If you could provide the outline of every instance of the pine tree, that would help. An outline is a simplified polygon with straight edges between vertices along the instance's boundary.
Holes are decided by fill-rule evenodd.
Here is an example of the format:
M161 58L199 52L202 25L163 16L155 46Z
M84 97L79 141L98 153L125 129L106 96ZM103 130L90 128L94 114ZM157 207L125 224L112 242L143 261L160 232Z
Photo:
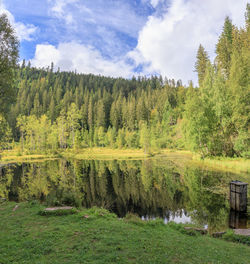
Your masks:
M218 65L219 71L220 69L227 79L229 75L231 64L232 47L233 43L233 32L234 28L232 22L229 17L226 17L221 35L218 42L216 46L216 52L217 54L216 61Z
M196 58L197 59L195 65L195 70L198 74L198 80L199 86L200 88L204 79L206 70L207 64L209 60L208 55L203 46L200 43L200 46L199 46Z
M75 136L76 130L78 130L80 128L79 123L80 116L79 111L75 103L72 103L70 106L69 110L67 114L67 124L69 128L71 137L72 137L72 145L70 146L75 146Z
M92 98L90 98L88 106L88 124L89 130L93 129L94 124L93 109L93 103Z
M104 128L106 124L105 123L105 109L104 104L102 100L99 100L99 101L97 105L97 127L102 127Z

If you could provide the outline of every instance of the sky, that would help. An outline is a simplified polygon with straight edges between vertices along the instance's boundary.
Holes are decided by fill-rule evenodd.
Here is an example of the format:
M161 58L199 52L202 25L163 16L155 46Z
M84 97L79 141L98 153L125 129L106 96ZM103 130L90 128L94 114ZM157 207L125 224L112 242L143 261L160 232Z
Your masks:
M190 80L197 84L197 76L193 69L199 44L203 44L213 62L215 55L215 46L222 30L225 17L229 16L237 27L244 27L244 14L248 0L21 0L0 0L0 13L6 13L20 40L20 62L24 59L37 67L48 67L53 61L55 69L59 68L63 71L75 71L79 73L90 73L108 76L129 78L140 75L144 76L161 75L170 79L182 80L183 84L187 85Z

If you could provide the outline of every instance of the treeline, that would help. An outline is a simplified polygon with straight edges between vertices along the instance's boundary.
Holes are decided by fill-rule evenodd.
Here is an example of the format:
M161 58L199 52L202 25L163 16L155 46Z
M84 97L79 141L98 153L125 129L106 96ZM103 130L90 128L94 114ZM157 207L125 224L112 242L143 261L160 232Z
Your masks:
M8 148L12 139L10 131L12 130L14 140L19 141L21 151L38 152L69 148L76 148L98 146L102 147L106 146L114 148L144 148L145 152L149 152L153 148L185 148L199 152L204 156L249 156L250 139L249 134L249 106L250 98L249 75L249 38L250 8L247 4L245 28L239 29L233 25L231 20L227 17L216 47L216 57L214 63L211 63L205 50L201 44L198 50L195 68L198 74L199 87L194 88L191 81L188 87L184 87L180 81L164 79L160 76L142 77L128 79L79 74L72 72L62 72L55 70L53 64L48 69L37 69L24 62L16 71L15 86L17 90L16 102L12 104L6 117L8 124L4 118L0 119L0 138L2 148Z
M181 121L182 109L185 99L186 89L182 86L180 81L168 80L163 81L161 77L140 78L129 80L97 76L63 72L53 73L53 67L43 70L39 70L23 65L18 72L18 93L17 102L10 108L9 121L15 133L16 140L21 139L22 148L31 151L61 148L103 146L116 147L121 148L125 147L134 148L144 147L147 152L151 146L156 148L167 147L178 147L179 142L174 142L173 138L174 132L170 135L171 131L177 126L178 117Z

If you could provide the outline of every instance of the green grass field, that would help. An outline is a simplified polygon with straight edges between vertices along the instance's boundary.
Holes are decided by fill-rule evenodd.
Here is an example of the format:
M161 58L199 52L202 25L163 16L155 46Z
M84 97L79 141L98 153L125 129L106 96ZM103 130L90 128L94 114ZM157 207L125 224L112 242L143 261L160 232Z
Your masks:
M132 216L123 219L119 219L114 215L107 212L106 210L94 208L88 210L84 209L75 214L62 216L41 216L38 213L42 206L37 203L22 203L18 204L18 208L14 211L15 203L11 202L0 203L0 264L18 263L30 263L34 264L43 263L72 263L93 263L97 264L114 263L186 263L227 263L240 264L249 263L250 255L250 247L245 245L235 243L213 238L208 236L186 234L175 228L171 224L165 225L160 220L144 222Z

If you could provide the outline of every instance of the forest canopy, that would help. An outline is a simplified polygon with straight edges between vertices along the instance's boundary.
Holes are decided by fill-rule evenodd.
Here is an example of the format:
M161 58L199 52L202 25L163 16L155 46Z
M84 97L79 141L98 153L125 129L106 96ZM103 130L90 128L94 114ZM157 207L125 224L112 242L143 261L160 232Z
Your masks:
M10 53L13 58L5 63L5 53L0 54L1 65L11 78L5 81L1 74L0 92L1 92L0 110L3 115L6 111L8 103L10 107L6 119L2 116L0 120L0 140L2 149L18 146L20 152L36 153L45 152L55 152L61 149L71 148L75 149L95 146L117 148L143 148L145 152L149 152L153 149L165 148L186 149L198 152L203 156L239 156L250 157L250 144L249 107L250 97L249 76L250 7L248 3L245 15L245 28L237 28L232 22L230 18L226 17L222 31L215 48L216 52L215 62L211 62L204 47L205 43L201 43L198 49L196 63L194 67L197 73L199 86L195 88L191 81L188 86L183 86L181 81L170 80L161 76L143 77L134 77L130 79L105 77L88 74L79 74L75 72L62 72L54 69L53 63L46 69L37 69L24 61L16 70L15 66L18 56L18 44L12 30L9 28L11 45ZM8 28L8 22L6 17L1 17L1 39L8 33L3 34ZM12 93L8 97L11 101L5 99L5 90ZM10 89L11 85L17 89L17 94L13 101L14 89Z

